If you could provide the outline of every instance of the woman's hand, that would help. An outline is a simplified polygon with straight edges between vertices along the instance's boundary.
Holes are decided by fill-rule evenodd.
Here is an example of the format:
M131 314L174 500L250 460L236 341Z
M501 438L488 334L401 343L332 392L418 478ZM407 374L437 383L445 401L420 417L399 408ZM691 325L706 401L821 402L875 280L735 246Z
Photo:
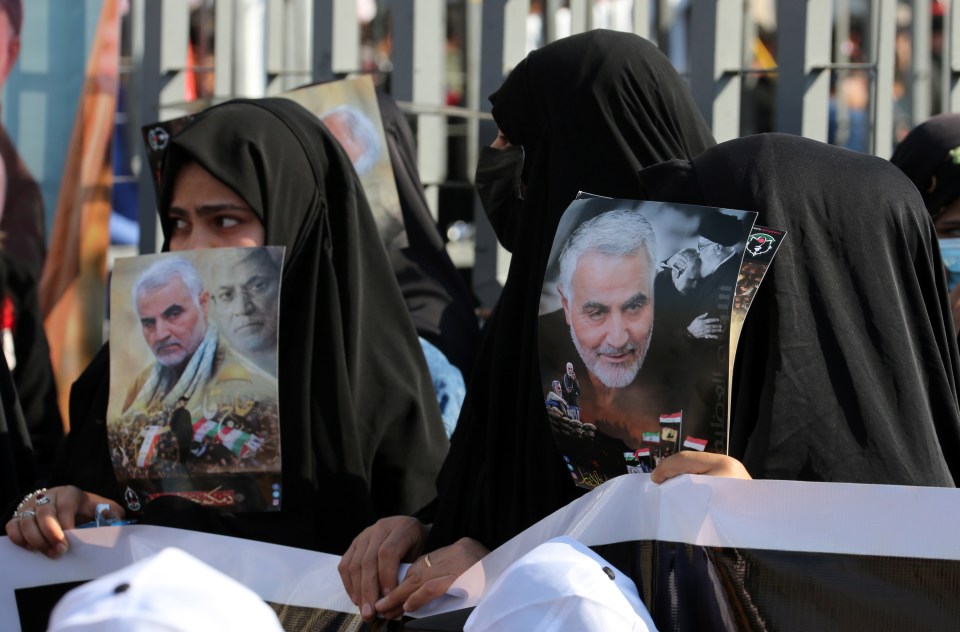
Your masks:
M375 604L376 611L389 619L399 617L402 613L415 611L431 601L443 595L457 578L489 552L482 544L470 538L462 538L452 545L438 549L418 558L412 565L400 585L386 595Z
M416 519L408 516L394 516L379 520L356 537L338 565L338 569L346 591L353 602L360 610L362 618L369 623L375 616L374 605L382 595L389 595L397 586L398 569L401 562L412 562L419 554L428 528Z
M86 492L74 486L63 486L52 488L32 498L18 509L18 513L6 523L6 532L11 542L28 550L36 550L53 559L67 552L68 546L64 531L75 528L77 521L86 522L95 518L97 504L105 503L109 504L111 512L119 518L124 517L125 512L119 504L109 499Z
M741 462L731 457L720 454L685 450L672 455L660 462L651 474L651 480L658 484L682 474L697 474L744 479L753 479Z

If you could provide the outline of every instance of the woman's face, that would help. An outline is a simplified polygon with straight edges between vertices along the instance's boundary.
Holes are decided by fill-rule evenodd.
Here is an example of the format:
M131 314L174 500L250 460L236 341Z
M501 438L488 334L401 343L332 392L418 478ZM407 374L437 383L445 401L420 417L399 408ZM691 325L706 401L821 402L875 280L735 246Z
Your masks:
M934 222L937 234L939 238L953 238L960 237L960 198L956 198L948 205L935 217Z
M252 247L265 245L264 227L259 218L245 201L236 193L196 163L188 163L182 167L176 177L170 205L167 215L170 227L169 246L171 251L224 247Z

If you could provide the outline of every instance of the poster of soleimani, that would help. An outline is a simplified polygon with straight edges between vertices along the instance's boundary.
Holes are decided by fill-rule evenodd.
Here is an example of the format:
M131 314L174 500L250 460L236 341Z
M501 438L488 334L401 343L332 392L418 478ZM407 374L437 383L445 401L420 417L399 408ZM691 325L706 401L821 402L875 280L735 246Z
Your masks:
M283 247L198 250L118 259L112 276L110 348L112 367L107 421L111 458L128 510L137 511L158 496L174 495L230 512L279 510L282 502L280 435L277 377L278 312Z
M561 218L548 263L541 296L538 329L541 381L547 417L575 484L589 489L610 478L631 471L651 471L661 459L684 449L718 452L726 451L728 362L731 327L731 311L741 265L756 213L743 211L664 203L603 198L581 193Z

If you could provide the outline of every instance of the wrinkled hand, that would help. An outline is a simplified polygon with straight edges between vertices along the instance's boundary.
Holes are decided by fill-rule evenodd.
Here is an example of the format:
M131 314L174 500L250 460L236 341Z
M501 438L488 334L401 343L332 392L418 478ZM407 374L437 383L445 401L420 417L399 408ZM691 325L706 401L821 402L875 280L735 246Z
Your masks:
M708 313L703 313L695 318L687 328L688 332L694 337L700 339L717 339L724 329L720 322L719 318L713 317L708 317Z
M651 475L651 480L658 484L682 474L698 474L731 478L748 479L753 479L741 462L734 458L720 454L685 450L674 454L661 461L653 471Z
M122 519L125 514L124 509L117 503L101 496L86 492L74 486L62 486L49 489L44 495L52 499L50 503L37 505L37 498L32 499L21 508L20 512L32 511L36 514L32 516L14 517L6 523L6 533L11 542L28 550L36 550L53 559L68 551L68 543L63 531L75 528L78 521L85 522L95 519L97 505L101 503L109 503L112 514Z
M419 554L428 528L415 518L404 516L394 516L379 520L356 537L338 565L340 575L347 593L360 610L363 619L369 622L375 618L374 604L383 595L389 595L397 586L398 569L401 562L412 562Z
M456 579L489 552L482 544L470 538L462 538L453 544L439 549L417 559L410 568L399 586L375 604L376 611L387 618L395 618L406 612L414 612L429 602L443 595ZM426 564L429 558L430 565Z

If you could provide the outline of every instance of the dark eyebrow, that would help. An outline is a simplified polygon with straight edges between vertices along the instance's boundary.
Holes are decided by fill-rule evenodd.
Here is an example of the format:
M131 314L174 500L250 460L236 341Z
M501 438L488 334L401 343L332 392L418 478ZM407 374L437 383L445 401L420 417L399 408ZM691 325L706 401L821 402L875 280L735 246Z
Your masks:
M250 207L229 202L217 203L204 204L196 209L196 213L201 216L206 216L213 215L220 212L227 211L241 211L254 212ZM171 206L168 210L168 214L188 214L187 210L181 207L175 206Z
M586 301L581 307L582 310L592 310L609 311L609 306L603 304L596 301Z
M621 308L636 305L645 305L648 301L648 297L646 293L642 292L638 292L638 293L631 297L626 301L622 304Z
M179 304L172 304L161 313L164 318L169 318L177 313L184 311L182 306Z

